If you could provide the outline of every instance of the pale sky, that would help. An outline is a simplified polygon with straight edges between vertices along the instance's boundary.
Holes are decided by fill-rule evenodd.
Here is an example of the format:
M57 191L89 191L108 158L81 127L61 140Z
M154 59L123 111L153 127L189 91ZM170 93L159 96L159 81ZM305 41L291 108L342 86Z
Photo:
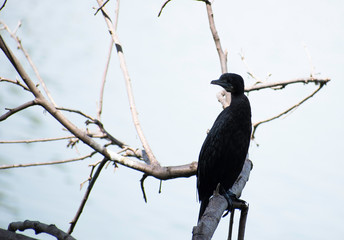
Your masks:
M267 82L309 77L311 69L315 68L316 77L331 78L331 82L309 101L287 116L259 127L256 134L256 142L251 144L250 157L254 166L242 197L250 206L245 239L338 239L343 236L344 208L340 205L344 201L341 151L344 115L341 105L344 47L342 1L220 1L213 2L216 25L224 49L228 50L229 71L243 75L247 86L255 82L247 75L247 68L240 58L240 54L244 54L249 70L264 80L271 73ZM217 54L209 28L204 3L195 1L182 1L174 0L167 5L160 18L156 18L163 1L121 1L118 30L132 81L139 116L143 129L156 156L162 165L178 165L196 161L207 130L222 110L214 95L221 89L209 83L221 75ZM46 82L58 105L81 110L96 117L100 86L110 40L102 15L93 16L96 2L73 1L63 2L10 0L0 14L0 19L14 29L20 19L23 25L18 33ZM159 181L149 177L145 182L148 204L144 203L139 184L141 173L122 167L114 171L110 166L102 172L73 235L78 239L190 239L192 228L196 223L199 205L196 199L195 177L163 182L162 193L158 195ZM82 162L61 166L6 170L0 173L0 194L1 228L6 228L9 222L29 219L54 224L66 231L77 209L85 189L79 191L79 184L87 179L90 170L87 165L101 159L97 157ZM132 123L123 79L118 60L114 51L105 93L103 123L114 136L135 148L141 146ZM66 135L59 125L38 106L10 118L0 124L0 140L43 138ZM67 141L55 144L15 145L0 145L0 164L25 163L66 159L90 152L88 148L79 145L77 150L66 149ZM281 91L265 90L249 94L254 122L271 117L293 105L315 90L316 86L298 84ZM29 94L1 82L0 87L0 115L6 107L16 107L32 98ZM13 79L17 76L4 56L0 53L0 76ZM222 221L213 239L226 239L228 228L228 217ZM71 114L65 114L80 127L84 127L84 119ZM16 46L6 33L0 31L13 50ZM108 8L116 3L110 0ZM16 56L22 56L18 50Z

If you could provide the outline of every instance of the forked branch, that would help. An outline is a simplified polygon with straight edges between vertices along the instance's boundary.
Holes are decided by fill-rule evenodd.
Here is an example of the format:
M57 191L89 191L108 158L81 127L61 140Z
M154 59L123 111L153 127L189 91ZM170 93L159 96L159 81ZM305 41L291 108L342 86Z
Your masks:
M152 164L152 160L150 158L150 164L132 159L113 152L97 143L92 137L88 136L88 133L78 128L65 117L54 105L47 101L27 74L22 66L12 52L7 46L0 34L0 47L32 93L35 97L35 101L54 117L60 123L77 138L96 151L104 156L104 158L111 160L115 164L119 163L130 168L140 171L161 180L165 180L182 177L189 177L195 175L197 167L197 162L193 162L189 164L178 166L170 166L162 167L158 164Z
M159 166L160 165L153 153L144 134L140 123L138 117L138 115L134 99L131 81L123 52L122 46L120 42L114 26L109 18L107 11L103 5L104 4L102 0L97 0L99 7L102 7L102 12L106 23L112 38L115 44L120 63L120 65L125 80L127 91L132 117L137 133L150 161L150 164Z
M81 203L77 212L73 219L70 223L70 227L67 233L70 234L72 233L77 222L82 212L90 194L93 187L102 169L108 160L107 159L103 159L100 163L96 171L93 176L90 176L90 179L88 187L85 193ZM93 171L93 167L91 173L91 175Z
M9 223L8 230L14 232L18 230L23 231L27 229L31 229L35 231L36 234L42 233L46 233L52 236L56 237L56 239L72 240L76 240L73 237L59 229L54 225L52 224L49 225L35 221L25 220L27 221L21 222L14 222L10 224Z
M22 42L16 34L16 30L12 32L8 26L4 23L2 22L0 22L8 32L13 39L17 42L18 47L24 54L29 63L38 79L51 103L56 107L56 104L49 91L44 81L41 77L37 68L33 62L29 54L25 49L22 44ZM20 21L17 28L18 29L19 29L21 25Z
M312 93L308 96L306 97L296 104L292 106L286 110L275 116L259 122L253 124L253 129L251 138L254 139L255 137L255 133L258 127L259 126L264 123L266 123L281 117L282 116L290 112L298 107L309 99L313 97L316 93L320 91L321 89L325 84L326 83L321 83L319 87Z
M70 159L57 161L48 162L30 163L26 164L22 164L4 165L0 166L0 169L4 169L19 168L37 166L55 165L57 164L68 163L83 160L87 158L89 158L93 156L96 152L92 152L91 154L88 154L84 156Z
M8 110L6 113L0 116L0 121L3 121L12 115L18 112L27 108L38 104L39 103L35 100L31 100L31 101L25 103L15 108L9 109L5 109Z

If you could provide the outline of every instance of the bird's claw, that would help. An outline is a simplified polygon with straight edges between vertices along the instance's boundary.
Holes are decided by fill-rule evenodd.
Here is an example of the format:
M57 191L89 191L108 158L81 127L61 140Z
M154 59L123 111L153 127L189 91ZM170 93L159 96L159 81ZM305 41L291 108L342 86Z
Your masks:
M234 208L234 201L243 203L247 203L246 202L240 199L238 199L236 195L232 192L228 190L227 191L222 188L220 194L226 198L228 205L226 213L221 217L223 217L227 216L229 212L232 212Z

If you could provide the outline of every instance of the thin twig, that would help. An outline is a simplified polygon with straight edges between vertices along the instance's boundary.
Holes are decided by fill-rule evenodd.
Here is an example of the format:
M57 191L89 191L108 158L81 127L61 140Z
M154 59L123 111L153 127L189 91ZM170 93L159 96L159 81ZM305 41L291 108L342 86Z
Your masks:
M47 162L33 163L23 164L5 165L0 166L0 169L20 168L25 167L39 166L52 165L67 163L72 162L83 160L87 158L89 158L93 156L96 152L92 152L92 153L81 157L58 161Z
M313 97L317 92L321 90L321 89L325 84L326 83L321 83L320 85L313 93L306 97L302 100L296 104L286 110L275 116L259 122L253 124L253 129L251 138L254 139L255 137L255 133L258 127L259 126L264 123L266 123L276 119L288 113L294 109L298 107L309 99Z
M29 89L23 84L18 80L13 80L0 77L0 82L7 82L12 83L19 86L23 88L24 90L29 91Z
M64 140L68 139L75 138L75 136L67 136L63 137L49 138L36 139L24 140L9 140L3 141L5 140L0 140L0 144L10 144L25 143L29 143L46 142L53 141Z
M315 75L315 67L314 67L311 55L306 45L307 44L304 44L304 48L308 59L309 60L310 68L310 76L312 79Z
M99 105L97 114L97 118L100 122L103 106L103 100L105 85L107 75L111 58L113 46L113 41L111 37L110 47L109 48L107 60L105 68L103 75L102 81L100 94L99 101ZM116 31L117 29L119 14L119 8L120 0L117 0L117 2L115 12L115 20L114 27Z
M79 110L72 109L61 107L56 107L56 109L63 111L71 112L79 114L85 117L86 118L91 119L89 120L93 121L97 120L92 117L84 113Z
M221 71L222 73L226 73L228 72L227 65L227 55L222 49L219 36L215 26L214 17L214 16L211 4L209 1L206 1L205 0L208 17L210 29L214 40L215 44L219 57L221 67Z
M111 0L106 0L96 11L94 14L94 17L101 9L102 11L102 8Z
M222 73L226 73L228 72L227 63L227 50L225 53L222 49L220 38L216 29L215 25L214 16L211 3L207 0L203 0L205 3L208 17L209 25L212 35L213 38L215 43L216 49L218 53L219 58L221 67L221 71ZM222 104L223 108L225 108L229 106L231 99L231 95L227 91L223 90L221 92L216 95L219 102Z
M277 82L273 82L258 84L256 84L250 87L245 88L245 92L248 92L255 91L267 88L279 89L283 89L286 86L290 84L301 83L307 84L310 83L321 84L325 84L331 80L328 78L323 78L325 79L319 78L297 78L299 79L295 79Z
M159 12L158 16L159 18L162 12L165 7L171 0L167 0L162 6Z
M12 115L18 112L27 108L38 104L39 103L35 100L31 100L31 101L25 103L15 108L9 109L5 109L8 110L6 113L0 116L0 121L3 121Z
M143 174L143 175L140 181L140 184L143 196L145 202L147 203L147 199L144 187L144 183L145 179L149 176L147 174Z
M0 6L0 11L4 8L7 2L7 0L4 0L4 1L1 7Z
M24 143L28 144L31 143L46 142L63 140L77 138L73 135L69 136L62 137L48 138L35 139L21 140L0 140L0 144L13 144ZM93 138L103 138L107 136L103 134L92 133L88 133L87 135Z
M96 120L93 122L92 123L96 124L99 128L101 132L105 134L105 138L106 137L114 144L122 148L125 148L126 146L127 145L114 137L107 131L105 129L102 122L101 122L97 120ZM87 122L86 122L87 124L89 123Z
M125 79L130 108L135 128L142 144L149 158L152 165L161 166L157 160L154 155L142 130L142 128L138 118L138 115L134 99L131 81L128 70L123 52L122 46L116 33L116 31L108 16L106 9L103 6L102 11L103 15L108 28L116 47L120 63L121 68ZM97 0L99 6L103 5L103 0Z
M256 83L255 84L264 82L260 80L253 72L254 71L251 71L245 59L245 57L243 53L242 52L239 54L241 59L247 70L247 74L252 77L252 78L256 80Z
M103 106L103 99L105 86L106 78L108 71L111 57L112 53L113 45L113 41L111 38L110 46L109 48L107 60L105 68L103 75L101 86L99 101L99 105L97 114L97 118L100 122L101 119L101 117Z
M0 24L4 25L5 28L13 39L17 42L18 46L18 47L24 54L29 63L38 79L48 97L51 102L55 107L57 106L48 89L44 81L41 77L39 73L37 68L33 62L29 54L24 48L18 36L16 36L15 32L12 32L6 24L2 22L0 22ZM18 25L18 29L21 25L21 24L20 22Z
M85 193L81 203L77 212L73 219L70 223L71 224L69 229L67 233L70 234L72 233L80 216L87 201L93 187L102 169L108 160L104 158L100 164L99 165L94 175L90 181L87 189Z

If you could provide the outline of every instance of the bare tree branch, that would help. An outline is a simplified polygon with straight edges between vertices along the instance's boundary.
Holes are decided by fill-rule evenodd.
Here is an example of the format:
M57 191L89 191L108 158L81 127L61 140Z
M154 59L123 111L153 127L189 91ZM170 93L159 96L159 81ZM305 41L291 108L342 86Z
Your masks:
M89 184L84 196L77 212L73 219L70 223L70 227L68 231L68 235L72 233L81 214L87 201L93 187L102 169L108 160L104 158L100 163L94 175L89 177L91 177ZM91 172L91 176L92 174L93 170L95 166L93 166Z
M162 12L165 7L171 0L167 0L162 6L158 14L158 16L159 18Z
M209 1L206 1L206 6L208 17L210 29L214 40L215 44L219 57L221 68L221 72L224 73L228 72L227 65L227 53L224 52L221 45L219 36L216 29L214 20L214 16L211 4Z
M113 41L111 37L110 47L109 48L107 60L105 68L103 75L102 81L100 94L99 101L99 105L97 114L97 118L100 122L103 106L103 100L105 84L109 66L111 58L113 46ZM114 27L116 31L117 29L119 13L119 8L120 0L117 0L117 2L115 12L115 18Z
M56 107L57 111L58 110L70 112L76 113L83 116L84 117L88 119L89 119L94 122L95 120L97 120L92 117L84 113L79 110L72 109L61 107Z
M29 143L46 142L53 141L64 140L68 139L75 138L75 136L67 136L65 137L48 138L37 139L21 140L2 140L1 139L0 144L6 144Z
M35 139L19 140L0 140L0 144L9 144L26 143L31 143L46 142L63 140L77 138L73 135L69 136L62 137L48 138ZM89 136L93 138L102 138L106 137L106 135L97 133L88 133Z
M140 162L128 157L125 157L110 150L107 150L110 156L110 160L114 161L120 164L128 167L142 172L161 180L166 180L183 177L190 177L196 174L197 168L197 162L193 162L189 164L176 166L159 166L147 164L143 162Z
M306 97L302 100L296 104L279 114L275 116L265 120L261 121L258 122L253 124L253 129L251 138L254 139L255 137L255 133L258 127L259 126L264 123L269 122L282 116L288 113L294 109L295 109L312 97L319 91L320 91L322 87L326 84L327 80L326 82L320 83L320 85L313 93Z
M106 0L96 11L94 14L95 16L101 9L102 11L102 9L109 1L110 0Z
M4 8L7 2L7 0L4 0L4 1L1 7L0 6L0 11Z
M35 221L25 220L27 221L21 222L14 222L10 224L9 223L8 230L14 232L18 230L23 231L27 229L32 229L34 230L36 234L45 233L46 233L55 237L59 240L74 240L76 239L59 229L54 225L52 224L49 225Z
M24 54L29 63L43 88L48 97L51 102L55 107L57 106L48 89L44 81L41 77L39 73L37 68L33 62L29 54L24 48L22 44L20 39L16 36L15 31L13 33L6 24L0 21L0 24L2 24L8 32L13 39L17 42L18 46L18 47ZM18 27L18 29L21 25L21 22L19 22Z
M258 84L259 83L263 83L263 80L259 80L261 79L257 77L253 72L254 71L251 71L245 59L245 57L242 51L239 55L240 55L241 59L247 70L247 74L251 77L256 80L256 83L254 85ZM272 76L270 75L272 74L268 74L268 77Z
M121 148L126 148L127 146L127 145L111 135L108 131L106 131L103 125L104 124L97 120L96 120L91 123L93 123L97 125L102 133L104 133L105 137L109 139L112 143L113 144L114 144L120 147ZM89 124L89 122L86 122L86 124Z
M208 206L205 211L202 217L199 221L197 225L193 229L192 234L193 232L192 240L206 240L211 239L222 217L228 206L227 200L223 196L218 193L215 193L210 200ZM236 201L232 203L234 209L241 209L239 210L247 209L247 205L245 203ZM242 232L245 228L239 225L239 230L242 234ZM239 240L243 240L243 234L242 236ZM246 222L242 221L242 225Z
M115 29L108 16L106 9L103 6L102 10L103 16L116 47L120 63L120 67L121 67L126 84L127 92L129 100L130 108L134 124L135 127L141 142L149 158L152 165L160 165L153 153L144 135L140 122L139 123L138 115L134 99L131 81L128 70L123 52L122 46L120 42ZM103 4L103 0L97 0L99 6L101 7Z
M306 45L307 44L304 44L304 48L309 62L310 68L310 77L312 78L316 75L315 72L315 67L314 67L311 55Z
M33 163L23 164L5 165L0 166L0 170L3 169L19 168L26 167L38 166L53 165L65 163L68 163L83 160L87 158L89 158L93 156L96 152L92 152L92 153L81 157L58 161L47 162Z
M101 116L103 108L103 99L105 87L105 84L107 75L110 62L112 53L113 45L113 40L111 39L108 55L106 64L105 69L103 75L101 86L100 94L99 99L99 104L97 114L97 118L100 122L101 119Z
M20 234L10 231L0 228L0 239L11 240L38 240L35 238L33 238Z
M63 116L61 112L55 108L55 107L52 103L48 102L36 86L27 74L24 69L20 63L9 48L8 48L0 34L0 47L8 58L32 93L36 98L37 104L41 105L48 112L67 129L78 138L82 140L86 144L103 155L105 156L109 156L107 149L103 147L96 142L83 131L78 128L73 124L69 120Z
M147 174L143 174L143 175L140 181L141 190L143 195L144 200L147 204L147 199L144 186L144 182L145 180L148 176Z
M5 109L9 111L4 114L0 116L0 122L3 121L12 115L18 112L27 108L38 104L39 103L35 100L31 100L31 101L25 103L15 108L9 109L7 108Z
M325 79L319 78L297 78L299 79L295 79L277 82L270 82L254 84L253 86L247 87L245 88L245 92L257 91L263 89L269 88L278 89L282 89L288 85L290 84L301 83L307 84L310 83L321 84L325 84L331 80L328 78L323 78Z
M227 63L227 52L222 51L222 48L219 36L215 26L214 16L211 3L207 0L203 0L205 3L208 17L209 25L215 44L218 54L220 62L221 67L221 71L222 73L226 73L228 72ZM230 93L224 90L222 90L216 95L218 100L222 105L224 109L225 108L228 107L230 103L231 97Z
M193 228L193 240L200 239L210 239L215 231L223 213L228 208L228 204L226 199L218 193L218 188L214 193L202 217L198 222L197 226ZM250 173L253 166L252 162L247 157L242 170L238 178L229 191L233 193L239 198L249 178ZM242 201L233 201L233 210L231 214L231 219L236 208L242 210L247 208L247 204ZM240 224L244 224L247 222L240 219L239 229L239 232L244 230L246 226ZM231 233L232 231L231 226L232 222L230 220L229 232L228 239L231 239ZM243 215L241 216L246 218L247 213Z
M148 165L145 163L140 162L113 152L102 146L96 142L83 131L78 128L73 124L69 120L63 116L61 112L55 108L52 104L48 102L37 88L25 71L22 66L7 46L0 35L0 47L3 51L9 60L15 68L23 80L30 90L34 95L38 104L45 108L49 113L67 129L78 138L93 149L98 152L102 154L105 158L121 164L128 167L148 174L157 178L163 180L171 179L181 177L189 177L195 175L197 167L197 162L193 162L189 164L178 166L172 166L162 167L158 164L152 164Z
M23 88L24 90L29 91L29 89L23 84L18 80L13 80L0 77L0 82L7 82L12 83L19 86Z

